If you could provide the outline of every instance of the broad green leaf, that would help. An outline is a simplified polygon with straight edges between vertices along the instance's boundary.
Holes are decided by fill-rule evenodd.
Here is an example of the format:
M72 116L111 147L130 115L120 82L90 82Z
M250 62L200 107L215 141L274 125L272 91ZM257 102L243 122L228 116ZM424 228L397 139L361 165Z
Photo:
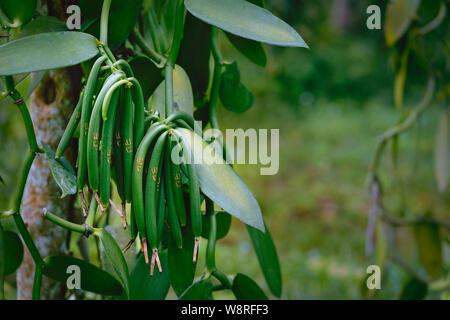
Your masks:
M208 144L197 134L189 130L182 128L176 128L177 132L182 136L184 144L192 151L194 165L199 178L200 186L203 193L230 214L236 217L247 224L263 231L265 230L260 208L254 196L242 180L232 168L225 162L221 156L217 154L213 147Z
M253 94L249 91L242 84L240 80L240 74L236 61L231 64L227 64L224 66L224 70L220 84L219 94L224 107L230 111L237 113L242 113L246 111L253 105L254 99Z
M253 244L259 263L265 278L270 290L275 296L280 297L282 292L282 281L280 265L278 258L277 252L269 231L266 225L266 232L264 233L250 226L246 226Z
M52 32L50 33L43 33L9 42L0 47L0 75L10 75L43 70L53 69L75 65L91 58L98 54L96 39L92 36L88 34L79 32Z
M420 263L424 266L428 274L433 278L439 278L442 272L443 262L443 258L442 245L439 233L439 225L435 223L423 222L419 222L414 227L414 235L416 243L418 248L419 258Z
M449 155L448 126L448 116L445 111L441 116L437 129L435 142L434 155L434 161L435 165L434 167L436 182L437 180L438 192L443 193L446 189L448 184L449 174L449 160L448 153Z
M267 63L267 57L264 49L261 42L256 42L258 41L251 40L234 35L230 33L226 33L227 37L236 49L240 52L248 59L252 62L261 67L265 67Z
M3 242L5 259L4 272L5 275L11 274L16 271L22 262L24 254L24 250L22 242L19 236L15 233L11 231L3 231Z
M130 287L129 285L130 281L127 264L119 246L117 244L113 237L104 229L97 229L94 233L101 241L106 256L115 273L116 277L120 282L125 291L126 296L130 298Z
M299 34L291 27L283 21L275 16L265 9L244 0L185 0L185 5L188 11L198 18L221 29L239 36L253 40L282 46L308 47Z
M52 16L39 16L26 25L23 29L11 29L11 35L10 40L14 40L31 36L42 33L55 32L61 32L67 30L66 24L62 21Z
M123 290L122 286L118 280L110 274L94 265L80 259L70 256L61 254L59 255L53 255L45 258L45 266L43 270L44 275L54 280L61 282L65 284L70 276L75 272L69 269L70 266L75 266L79 267L80 273L80 289L100 294L107 295L121 296Z
M419 5L421 0L390 0L386 10L386 16L384 30L387 45L392 46L398 39L402 37L407 30L412 20L415 16Z
M191 84L188 76L181 66L176 65L173 71L173 91L174 111L183 111L191 115L193 114L193 96ZM165 79L157 88L149 100L149 109L153 111L159 111L161 115L165 117Z
M216 238L218 240L224 238L227 234L229 232L232 220L232 219L231 215L224 211L218 211L216 214L216 225L217 223ZM208 239L209 235L209 220L210 220L207 216L203 215L202 218L202 236L203 238Z
M44 143L42 143L45 153L47 157L52 174L55 180L60 188L62 192L61 199L67 195L77 193L76 180L73 168L65 161L61 159L55 160L55 153Z
M126 1L120 0L112 0L108 22L108 45L114 51L122 45L129 35L132 29L136 24L140 9L142 4L142 0L130 0ZM84 21L94 19L100 17L103 0L80 0L79 4ZM98 19L97 21L92 23L85 31L97 37L99 36L100 28L100 23Z
M163 300L167 295L170 285L168 270L168 257L167 250L159 251L159 255L162 267L162 273L155 269L154 275L150 277L149 265L145 264L145 259L142 254L137 261L135 266L132 271L130 277L130 299L135 300Z
M227 37L236 49L242 53L246 57L251 61L257 65L262 66L260 67L265 67L267 62L267 57L264 49L261 43L259 42L240 37L234 35L226 32ZM260 7L264 8L264 0L250 0L248 1Z
M212 293L212 283L210 279L204 279L206 280L202 280L195 282L184 291L179 298L181 300L213 300Z
M196 267L196 263L193 262L193 254L195 239L189 224L187 227L182 228L183 246L181 249L178 248L172 234L169 235L168 244L168 269L170 282L176 294L179 296L191 285L194 279Z
M209 72L209 64L210 50L209 46L205 44L210 42L210 25L207 24L196 18L189 13L186 14L184 33L178 58L176 63L184 68L188 75L192 84L195 101L205 96L208 88Z
M0 0L1 8L12 23L16 27L21 26L29 22L32 18L37 4L37 0L19 0L21 1L13 0Z
M428 291L428 287L427 283L424 282L419 279L415 278L410 278L405 284L400 295L399 299L402 300L423 300L426 296Z
M147 100L154 91L156 89L163 79L161 72L150 59L145 56L139 56L132 59L129 63L133 71L135 77L139 82L141 86L144 95L144 99Z
M235 277L232 284L232 291L235 296L237 300L268 300L268 299L264 292L254 280L244 274L238 273Z

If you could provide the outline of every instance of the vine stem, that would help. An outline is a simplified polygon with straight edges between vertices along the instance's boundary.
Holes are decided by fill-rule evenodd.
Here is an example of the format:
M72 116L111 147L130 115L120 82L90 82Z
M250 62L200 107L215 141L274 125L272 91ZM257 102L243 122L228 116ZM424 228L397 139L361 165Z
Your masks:
M209 198L205 198L206 206L206 214L209 220L209 231L207 247L206 252L206 264L207 270L211 273L216 272L215 257L215 250L217 238L217 226L216 217L214 209L214 203Z
M435 80L433 77L429 77L427 85L424 95L421 101L417 107L413 109L409 115L404 121L393 127L389 129L383 134L379 138L378 144L375 153L370 169L370 174L375 175L379 165L380 159L387 142L407 130L416 122L419 117L426 109L429 105L432 99L435 86Z
M27 247L32 257L32 258L36 265L36 268L44 265L45 263L40 254L30 235L22 218L22 216L18 213L13 214L14 220L19 232L22 236L23 240Z
M33 284L32 295L32 300L40 300L40 294L42 281L43 267L45 266L41 265L43 266L36 266L35 271Z
M211 126L216 129L221 129L218 122L217 111L217 106L219 94L219 91L223 66L223 58L220 51L219 44L219 30L215 27L211 27L210 41L211 51L213 56L214 62L214 68L213 77L210 95L209 104L209 114Z
M43 214L46 219L54 223L59 226L71 231L84 234L84 235L88 236L94 233L95 229L86 224L82 225L76 224L68 221L47 211L45 207L43 210Z
M154 50L146 44L144 39L138 30L136 28L132 30L131 39L134 43L135 42L138 46L143 52L146 55L155 62L160 68L166 63L167 59Z
M173 71L179 51L181 45L181 41L183 36L185 17L184 0L177 0L176 14L175 19L175 27L173 39L169 55L166 63L165 70L165 87L166 109L166 117L172 114L174 110L173 105Z
M107 45L108 35L108 26L109 14L111 2L111 0L104 0L103 3L101 14L100 25L100 40L105 46Z

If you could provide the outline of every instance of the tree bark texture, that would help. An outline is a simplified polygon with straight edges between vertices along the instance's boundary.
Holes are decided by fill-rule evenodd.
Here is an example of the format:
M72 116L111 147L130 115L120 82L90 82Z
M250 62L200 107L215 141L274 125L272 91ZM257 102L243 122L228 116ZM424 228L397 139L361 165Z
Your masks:
M60 198L61 192L52 175L45 155L41 154L35 158L29 174L22 202L21 214L42 257L66 251L66 244L67 232L62 228L51 223L43 218L42 211L44 207L53 213L66 218L73 205L73 197ZM80 77L75 67L49 71L31 96L30 111L38 143L46 143L52 150L56 150L59 141L63 134L64 129L75 106L79 95ZM31 299L35 265L29 252L25 250L24 260L17 273L17 299ZM64 291L61 284L51 281L44 276L42 283L41 299L58 299L63 298ZM70 152L66 152L65 157L74 164Z

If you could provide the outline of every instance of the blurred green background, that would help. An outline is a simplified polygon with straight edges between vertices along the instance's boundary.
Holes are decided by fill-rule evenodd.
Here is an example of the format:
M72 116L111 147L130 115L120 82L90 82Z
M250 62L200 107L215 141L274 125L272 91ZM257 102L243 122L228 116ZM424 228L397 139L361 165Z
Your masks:
M223 36L222 46L225 59L238 62L243 82L255 96L255 105L246 114L233 114L220 107L219 118L223 128L280 128L280 168L278 174L271 176L261 176L258 166L238 165L236 169L257 198L278 250L283 276L283 299L360 299L367 266L375 262L365 255L365 242L369 199L365 184L369 167L377 142L377 136L400 120L402 115L393 105L394 72L382 30L367 30L366 25L366 9L369 4L380 4L384 13L385 1L327 0L265 0L268 9L295 27L309 45L311 50L265 46L269 61L265 69L253 65L235 50ZM386 156L381 178L385 187L386 203L395 208L400 207L415 213L427 211L449 218L450 198L447 193L438 195L433 170L433 149L436 124L441 106L430 107L414 128L399 138L399 166L394 171ZM26 136L19 114L13 105L4 105L0 110L0 174L6 183L0 186L0 207L5 208L13 190L26 147ZM254 278L268 292L266 285L244 225L234 218L230 235L218 242L217 263L225 273L242 272ZM407 275L401 267L389 262L382 268L382 288L374 297L392 299L398 298ZM397 235L397 244L404 260L419 273L424 273L419 264L411 230L403 227ZM418 100L427 76L413 69L406 87L405 108L414 107ZM447 233L444 248L447 281L450 253ZM441 292L431 290L427 298L440 298ZM221 293L217 298L231 298L227 293Z

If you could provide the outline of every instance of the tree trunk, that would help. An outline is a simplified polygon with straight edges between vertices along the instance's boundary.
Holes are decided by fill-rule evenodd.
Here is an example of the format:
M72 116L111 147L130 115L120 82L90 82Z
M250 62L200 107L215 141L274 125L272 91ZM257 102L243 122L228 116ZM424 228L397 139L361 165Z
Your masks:
M54 180L47 161L45 155L38 155L31 168L24 194L21 213L24 220L38 249L43 257L54 254L63 252L67 249L65 243L67 233L64 229L43 219L42 212L43 207L60 216L66 217L71 210L74 198L68 197L61 199L61 191ZM71 113L77 101L80 87L80 75L75 68L49 71L31 96L31 114L38 143L45 143L55 150L67 124ZM32 293L34 270L35 266L30 254L26 249L23 263L17 273L17 299L31 299ZM62 299L65 291L62 286L44 277L42 283L41 299ZM74 162L69 153L69 161Z

